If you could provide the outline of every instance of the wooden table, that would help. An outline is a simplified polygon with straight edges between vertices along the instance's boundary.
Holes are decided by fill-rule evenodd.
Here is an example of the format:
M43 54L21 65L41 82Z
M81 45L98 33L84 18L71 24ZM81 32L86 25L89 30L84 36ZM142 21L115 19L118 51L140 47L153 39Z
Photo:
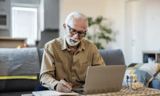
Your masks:
M131 90L127 87L122 87L122 89L118 92L111 92L107 93L97 94L83 95L79 95L82 96L160 96L160 90L155 89L151 88L144 87L136 91ZM35 95L29 94L24 94L21 96L33 96ZM52 95L55 96L59 96L57 95Z
M4 37L0 37L0 48L17 48L17 46L21 46L25 44L26 42L26 38L16 38Z

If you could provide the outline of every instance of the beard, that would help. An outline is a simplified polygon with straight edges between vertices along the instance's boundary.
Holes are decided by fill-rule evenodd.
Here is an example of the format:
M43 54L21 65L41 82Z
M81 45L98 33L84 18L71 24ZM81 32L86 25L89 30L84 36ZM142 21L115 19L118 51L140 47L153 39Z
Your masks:
M80 40L73 38L75 37L70 37L66 36L65 38L67 42L70 46L75 46L79 44L80 42Z

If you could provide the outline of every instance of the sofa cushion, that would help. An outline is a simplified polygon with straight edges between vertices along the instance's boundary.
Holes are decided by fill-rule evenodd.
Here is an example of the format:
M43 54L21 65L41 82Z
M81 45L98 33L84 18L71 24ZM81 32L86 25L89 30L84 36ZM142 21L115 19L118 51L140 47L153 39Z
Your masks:
M20 91L22 92L18 91L16 92L0 92L0 96L22 96L22 94L30 94L33 92L31 91ZM24 95L24 96L25 96L26 95Z
M43 56L44 48L39 48L38 51L39 56L40 68L41 66L42 58Z
M8 79L6 80L5 81L5 82L2 81L4 80L0 80L0 84L2 82L3 83L5 83L5 85L4 89L0 90L2 92L8 92L23 91L33 91L35 87L36 88L38 86L40 86L39 80L37 78L36 80L32 79Z
M107 49L103 50L99 50L100 55L101 55L104 60L107 66L108 65L125 65L125 62L123 54L121 49L113 49L115 50L111 49Z
M26 48L20 49L8 48L10 49L4 48L0 48L0 76L35 76L40 77L36 75L40 74L38 73L40 72L39 61L38 55L37 48ZM5 90L9 91L16 90L32 90L36 87L40 85L39 80L40 79L32 80L34 79L20 78L11 78L9 79L5 79L7 80L1 79L0 82L0 90ZM28 86L29 87L24 87L24 86ZM14 88L16 89L13 89Z
M107 66L108 65L125 65L125 62L122 50L120 49L113 49L115 50L111 49L107 49L103 50L104 49L99 49L99 52L102 57L104 60ZM42 55L43 57L44 48L41 48L37 51L39 51L38 54L39 52L40 65L41 67Z
M158 64L154 63L156 64L151 64L147 63L147 64L140 63L138 64L133 67L128 67L125 74L123 81L123 86L126 86L127 84L126 80L126 76L129 74L136 74L137 76L137 82L140 82L144 85L142 86L146 86L147 83L152 77L160 68L160 66L159 68L160 64L156 63ZM154 78L160 80L160 73Z

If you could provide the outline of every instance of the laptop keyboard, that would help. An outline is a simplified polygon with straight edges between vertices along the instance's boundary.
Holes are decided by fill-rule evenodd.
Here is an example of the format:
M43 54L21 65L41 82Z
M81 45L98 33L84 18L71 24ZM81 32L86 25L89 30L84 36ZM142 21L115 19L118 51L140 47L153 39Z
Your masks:
M75 88L71 91L77 92L75 93L83 94L84 90L84 88Z

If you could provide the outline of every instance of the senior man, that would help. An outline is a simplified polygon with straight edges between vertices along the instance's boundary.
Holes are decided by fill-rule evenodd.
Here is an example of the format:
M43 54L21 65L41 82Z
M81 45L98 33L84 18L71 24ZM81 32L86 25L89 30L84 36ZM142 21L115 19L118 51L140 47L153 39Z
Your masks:
M85 82L87 67L90 66L105 66L104 60L103 59L99 53L97 48L94 44L87 40L82 38L86 35L86 33L88 24L87 17L81 13L77 12L71 12L67 17L65 22L63 26L65 30L65 36L60 38L57 38L46 43L44 47L44 51L42 61L42 63L40 75L40 80L43 86L47 87L48 89L55 90L62 92L71 92L72 88L82 88Z

